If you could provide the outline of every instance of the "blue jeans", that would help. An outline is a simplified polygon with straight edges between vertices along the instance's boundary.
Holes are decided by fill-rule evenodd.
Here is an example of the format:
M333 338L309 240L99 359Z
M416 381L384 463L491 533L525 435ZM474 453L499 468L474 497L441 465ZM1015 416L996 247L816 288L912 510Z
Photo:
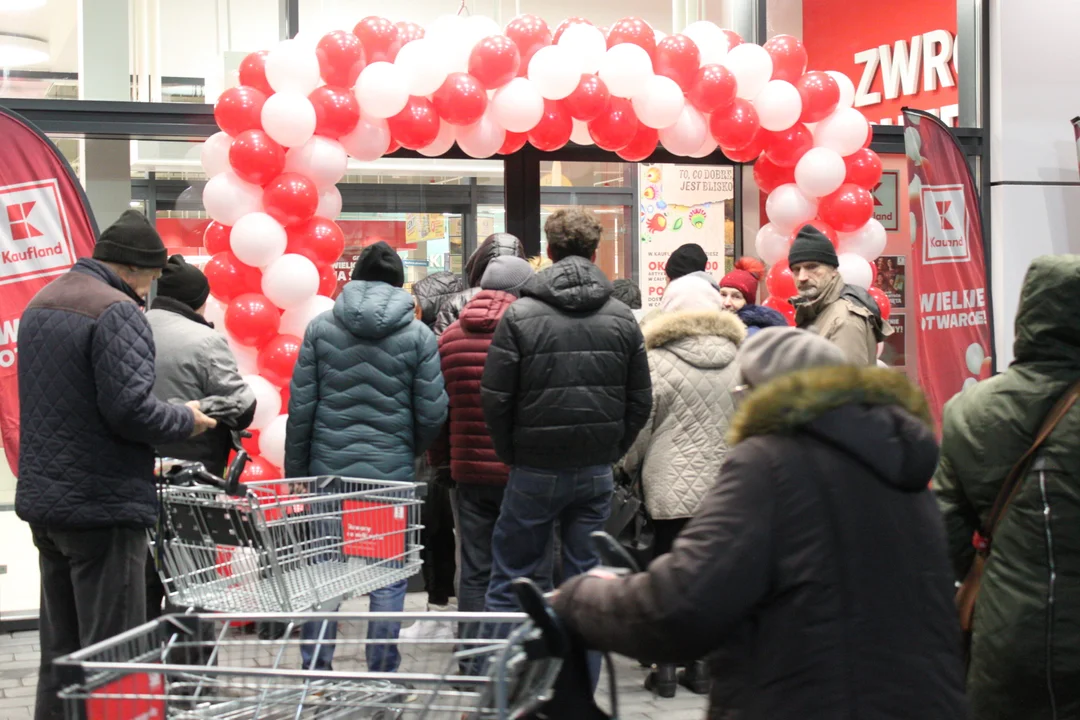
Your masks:
M301 644L302 669L331 670L337 632L337 622L314 621L303 624L301 631L301 639L315 644ZM398 640L401 622L380 621L368 623L367 635L368 643L365 647L366 660L369 672L395 672L400 664L400 655L395 643L372 643L373 640ZM402 580L390 586L373 591L370 596L370 612L403 612L408 581Z

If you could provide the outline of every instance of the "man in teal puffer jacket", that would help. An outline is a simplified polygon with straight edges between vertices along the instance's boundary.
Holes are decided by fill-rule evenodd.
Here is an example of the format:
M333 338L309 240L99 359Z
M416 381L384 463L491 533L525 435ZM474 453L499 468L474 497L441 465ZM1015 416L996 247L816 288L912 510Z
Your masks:
M286 442L285 473L287 477L334 475L350 478L414 481L414 458L428 449L446 420L448 402L442 379L436 337L420 320L415 319L414 299L402 289L404 278L402 261L390 246L381 241L364 249L332 311L315 318L308 326L292 379ZM395 644L367 644L366 651L369 670L393 673L401 661ZM406 581L371 593L371 610L378 612L403 610ZM334 646L325 642L301 647L305 668L330 669ZM304 629L303 639L333 641L337 627L310 622ZM369 623L368 638L397 640L400 623Z

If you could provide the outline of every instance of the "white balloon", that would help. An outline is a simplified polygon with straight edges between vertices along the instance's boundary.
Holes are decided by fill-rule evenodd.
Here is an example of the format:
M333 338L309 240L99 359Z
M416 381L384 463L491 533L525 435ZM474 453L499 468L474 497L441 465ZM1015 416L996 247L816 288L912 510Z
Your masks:
M694 41L700 51L701 65L721 63L723 59L729 51L729 42L726 34L716 24L709 21L699 21L688 25L681 33Z
M869 132L869 124L861 112L853 108L847 108L836 111L818 123L814 133L815 146L830 148L843 157L850 155L863 147Z
M645 79L653 74L651 58L643 48L629 43L621 43L607 50L600 64L598 76L602 79L613 97L631 98L640 90Z
M227 307L228 306L212 296L209 296L206 301L204 309L204 316L206 320L214 325L216 329L224 331L224 318Z
M705 139L701 147L690 156L694 158L703 158L713 154L718 148L718 144L711 134L707 132ZM708 124L708 120L706 117L706 127Z
M391 141L391 134L386 120L381 118L375 118L361 111L360 119L355 129L338 139L350 157L362 162L372 162L383 156L389 148Z
M408 43L401 48L393 64L406 76L409 95L426 96L436 92L446 79L448 74L448 66L444 58L440 56L440 46L434 41L425 37Z
M280 468L284 465L286 430L288 419L288 414L281 414L276 417L260 432L258 446L259 454L274 466Z
M239 372L243 375L257 375L258 371L257 360L258 352L255 348L242 345L237 342L228 332L224 331L230 348L236 361Z
M533 82L537 90L543 98L551 100L561 100L572 94L580 82L582 72L579 60L569 48L559 45L552 45L541 48L532 56L528 68L528 79Z
M765 49L757 44L745 42L729 50L720 63L725 66L735 75L737 83L737 97L752 100L758 96L770 80L773 69L773 65L771 57Z
M469 47L470 54L475 45L485 38L503 33L503 29L493 18L483 15L471 15L466 17L462 29L462 35L466 40Z
M279 330L280 334L288 334L303 338L309 323L317 316L333 310L335 300L321 295L317 295L305 303L297 307L285 310L282 315Z
M838 254L839 262L839 271L845 283L859 287L865 290L870 288L873 278L873 271L869 262L864 258L852 253L842 253Z
M558 46L566 48L580 61L580 73L596 73L607 50L606 40L602 31L597 27L584 23L575 23L564 30L558 42Z
M684 156L691 156L701 149L706 137L709 133L705 116L689 103L685 103L678 119L673 125L660 129L659 138L664 147L673 154Z
M762 129L776 132L791 128L798 120L802 112L802 103L801 96L795 86L784 80L770 80L752 102L758 114Z
M760 228L756 236L755 244L756 254L768 265L772 265L781 260L786 259L790 246L790 234L781 233L773 223L768 223Z
M366 66L361 72L356 83L355 93L363 111L373 118L388 118L398 114L405 108L409 97L409 78L402 69L391 63L380 61Z
M447 73L467 71L469 56L472 48L476 41L471 41L469 37L469 26L466 18L455 15L443 15L427 26L424 39L429 41L436 49L437 62ZM499 34L500 30L492 34Z
M471 157L480 159L490 157L500 149L505 141L506 131L498 122L492 109L489 109L477 122L457 129L457 142L462 151Z
M273 140L286 147L300 147L313 136L316 125L316 114L313 106L306 96L298 93L282 91L270 96L262 107L261 120L264 130Z
M813 219L817 215L818 199L805 195L793 182L779 186L770 194L766 202L766 213L778 232L789 234L798 227Z
M501 127L513 132L527 132L537 125L544 113L544 100L532 82L525 78L517 77L497 90L491 101L490 106L493 118ZM459 133L459 145L462 137Z
M268 214L261 212L253 212L245 215L236 222L230 235L230 247L234 255L242 262L253 267L263 268L272 263L284 254L287 244L287 234L283 226Z
M274 419L280 415L282 402L280 391L266 379L257 374L242 375L242 379L246 382L256 396L256 405L254 417L249 427L253 430L264 430Z
M264 295L279 308L286 309L297 307L304 304L318 293L320 279L318 270L312 261L303 255L289 253L281 256L265 268L262 278L262 290Z
M838 253L854 253L871 262L875 260L884 252L887 242L887 234L885 228L878 220L871 218L864 226L853 232L838 234Z
M239 219L247 214L262 211L262 187L243 181L233 171L229 170L212 177L203 189L202 200L208 215L214 220L224 225L234 226Z
M964 391L970 387L976 385L978 382L978 378L970 377L965 379L962 387Z
M229 161L229 152L233 138L224 132L220 131L207 138L203 144L200 154L201 164L207 176L212 177L227 171L231 168Z
M457 127L445 121L440 121L440 130L435 140L427 146L418 150L419 154L429 157L437 157L443 155L454 145Z
M285 40L270 50L265 59L265 72L267 80L276 93L287 92L306 96L321 84L320 69L318 59L313 47L291 40Z
M855 88L850 78L846 75L837 71L825 71L829 75L838 83L840 90L840 99L836 109L849 108L853 106L855 95Z
M798 162L795 168L795 180L798 187L805 195L820 198L833 192L843 184L846 174L846 168L843 158L833 150L819 147L808 150Z
M679 85L669 77L657 75L650 75L633 96L632 101L633 108L641 123L650 128L661 129L674 125L679 119L685 105L685 98Z
M343 201L340 192L336 186L330 186L320 191L319 196L319 200L316 211L317 216L328 218L332 220L337 218L341 213Z
M286 154L285 170L303 174L311 180L320 188L334 185L339 182L346 172L348 157L344 148L338 141L322 136L314 136L301 147L290 149Z
M982 369L982 366L986 356L984 348L978 343L974 343L969 345L965 352L965 360L968 370L974 375L978 375Z
M573 129L571 135L571 141L579 145L585 146L594 144L588 129L588 123L584 121L575 118L573 121Z

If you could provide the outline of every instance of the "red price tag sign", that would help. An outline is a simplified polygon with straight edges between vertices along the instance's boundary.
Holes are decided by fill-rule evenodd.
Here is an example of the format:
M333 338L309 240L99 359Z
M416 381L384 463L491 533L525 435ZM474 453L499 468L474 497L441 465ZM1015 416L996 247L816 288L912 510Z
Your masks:
M159 673L141 673L126 676L105 685L92 692L86 702L87 720L165 720L165 686L164 677Z
M407 519L407 508L403 505L391 505L361 501L345 500L343 504L343 516L344 554L352 556L385 559L403 556L405 549L405 534Z

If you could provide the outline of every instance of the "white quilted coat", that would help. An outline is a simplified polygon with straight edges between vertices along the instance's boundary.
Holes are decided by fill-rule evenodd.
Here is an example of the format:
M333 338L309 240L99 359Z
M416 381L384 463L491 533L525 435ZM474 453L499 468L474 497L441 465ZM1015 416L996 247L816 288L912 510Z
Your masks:
M746 336L746 328L733 313L718 311L692 311L660 314L643 328L653 388L653 404L650 419L620 464L622 469L632 477L641 472L646 507L652 518L660 520L692 517L706 492L716 481L728 448L725 437L735 409L732 392L737 383L736 349Z

